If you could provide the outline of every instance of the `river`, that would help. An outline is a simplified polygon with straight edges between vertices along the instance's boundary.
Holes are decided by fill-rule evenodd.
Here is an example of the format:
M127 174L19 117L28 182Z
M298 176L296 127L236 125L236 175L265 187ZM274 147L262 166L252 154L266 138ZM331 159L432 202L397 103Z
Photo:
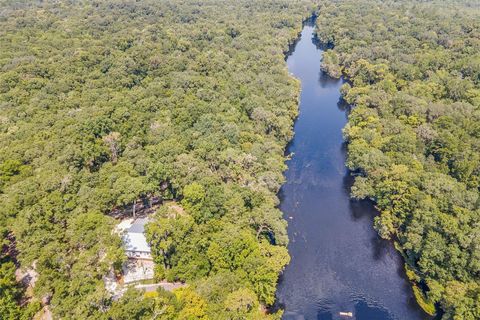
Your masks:
M284 319L347 319L368 320L401 319L411 320L428 318L415 303L411 289L404 275L403 262L391 243L380 239L373 228L373 218L376 212L371 203L350 200L349 193L352 180L345 166L346 151L341 129L346 125L348 109L341 103L339 90L343 80L335 80L320 72L321 49L316 46L313 40L313 23L307 23L292 53L287 59L288 69L301 83L300 113L294 127L295 135L286 152L294 154L285 173L286 181L279 194L281 201L280 207L289 223L288 232L290 240L288 248L292 259L281 277L277 291L277 305L285 310ZM340 311L354 313L352 318L339 316Z

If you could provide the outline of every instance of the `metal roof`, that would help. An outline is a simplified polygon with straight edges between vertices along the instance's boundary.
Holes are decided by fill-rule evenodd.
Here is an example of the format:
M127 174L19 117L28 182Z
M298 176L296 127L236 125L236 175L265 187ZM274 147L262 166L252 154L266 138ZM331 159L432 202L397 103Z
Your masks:
M144 233L144 229L145 225L149 222L147 218L139 218L135 220L127 230L128 233Z
M126 231L127 231L123 238L124 243L127 251L142 252L146 252L150 253L151 251L150 247L147 242L146 238L144 234L144 226L149 222L147 218L137 218Z
M140 233L126 233L123 238L126 250L129 251L142 252L146 252L150 253L151 251L150 247L147 242L145 237L144 234Z

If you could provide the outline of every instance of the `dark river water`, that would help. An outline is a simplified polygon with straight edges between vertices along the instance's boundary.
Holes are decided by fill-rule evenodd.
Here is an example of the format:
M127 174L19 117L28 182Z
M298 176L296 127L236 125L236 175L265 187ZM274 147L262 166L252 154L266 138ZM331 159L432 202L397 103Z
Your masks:
M393 319L428 319L415 303L412 292L404 275L403 262L390 243L379 238L373 228L373 218L376 213L371 203L349 200L349 192L352 181L345 167L346 150L342 136L342 129L346 123L346 108L340 101L341 80L335 80L320 72L321 51L312 41L313 27L307 24L303 29L301 37L294 50L287 60L288 69L302 84L300 114L295 124L295 136L287 150L294 157L289 161L285 184L280 192L281 208L289 224L288 230L290 241L288 249L292 258L280 280L277 292L278 306L284 309L284 319L356 319L360 320ZM339 316L340 311L354 313L352 318Z

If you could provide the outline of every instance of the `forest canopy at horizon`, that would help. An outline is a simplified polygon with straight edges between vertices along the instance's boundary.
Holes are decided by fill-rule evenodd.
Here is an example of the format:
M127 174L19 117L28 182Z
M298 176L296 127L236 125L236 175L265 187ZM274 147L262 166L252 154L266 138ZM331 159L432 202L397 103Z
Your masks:
M260 305L272 305L278 274L288 262L286 224L277 208L277 192L283 181L284 147L291 138L293 121L297 114L299 84L286 72L284 52L300 31L304 20L314 9L311 1L206 0L126 1L106 1L0 2L0 232L2 236L0 263L0 313L4 319L29 319L40 307L39 300L47 300L56 319L146 319L161 314L163 319L245 318L250 319L277 318L260 311ZM119 236L111 233L115 222L108 214L113 208L131 205L135 200L153 196L181 199L186 214L173 218L164 216L147 228L157 268L157 277L188 282L189 286L174 293L144 298L139 292L130 291L115 303L105 289L102 279L112 265L117 269L125 259ZM23 293L14 280L15 262L26 268L34 264L38 277L30 304L19 306Z
M430 313L435 313L435 304L445 310L444 319L480 320L480 22L480 2L470 0L432 1L403 0L399 1L359 0L326 1L320 8L317 33L322 42L330 44L334 48L325 52L322 68L336 78L343 75L350 81L342 87L343 98L353 106L344 132L348 145L348 167L357 174L351 194L357 198L372 198L381 212L375 220L375 226L382 237L396 240L406 259L407 274L414 285L414 293L421 306Z

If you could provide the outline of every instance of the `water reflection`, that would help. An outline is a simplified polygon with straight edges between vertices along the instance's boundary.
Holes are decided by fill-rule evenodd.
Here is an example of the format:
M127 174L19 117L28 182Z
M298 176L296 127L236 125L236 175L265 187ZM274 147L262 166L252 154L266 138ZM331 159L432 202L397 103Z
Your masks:
M381 240L373 229L373 218L377 212L369 201L352 201L349 196L353 179L345 167L346 148L342 135L342 129L346 123L349 107L340 98L339 91L343 81L332 79L320 72L321 50L314 43L312 25L307 25L302 32L302 36L286 63L291 73L301 80L302 89L299 116L294 127L295 135L288 147L287 153L293 153L286 174L286 182L279 193L280 207L289 223L288 231L290 240L289 249L292 260L281 277L277 292L278 307L285 308L284 319L340 319L339 311L353 312L353 319L406 319L413 320L425 318L424 314L412 303L412 293L407 281L403 277L403 263L389 242Z
M337 86L343 84L343 80L329 77L326 73L320 72L319 75L319 86L322 88L328 88L333 86ZM342 98L340 101L339 102L344 100Z

